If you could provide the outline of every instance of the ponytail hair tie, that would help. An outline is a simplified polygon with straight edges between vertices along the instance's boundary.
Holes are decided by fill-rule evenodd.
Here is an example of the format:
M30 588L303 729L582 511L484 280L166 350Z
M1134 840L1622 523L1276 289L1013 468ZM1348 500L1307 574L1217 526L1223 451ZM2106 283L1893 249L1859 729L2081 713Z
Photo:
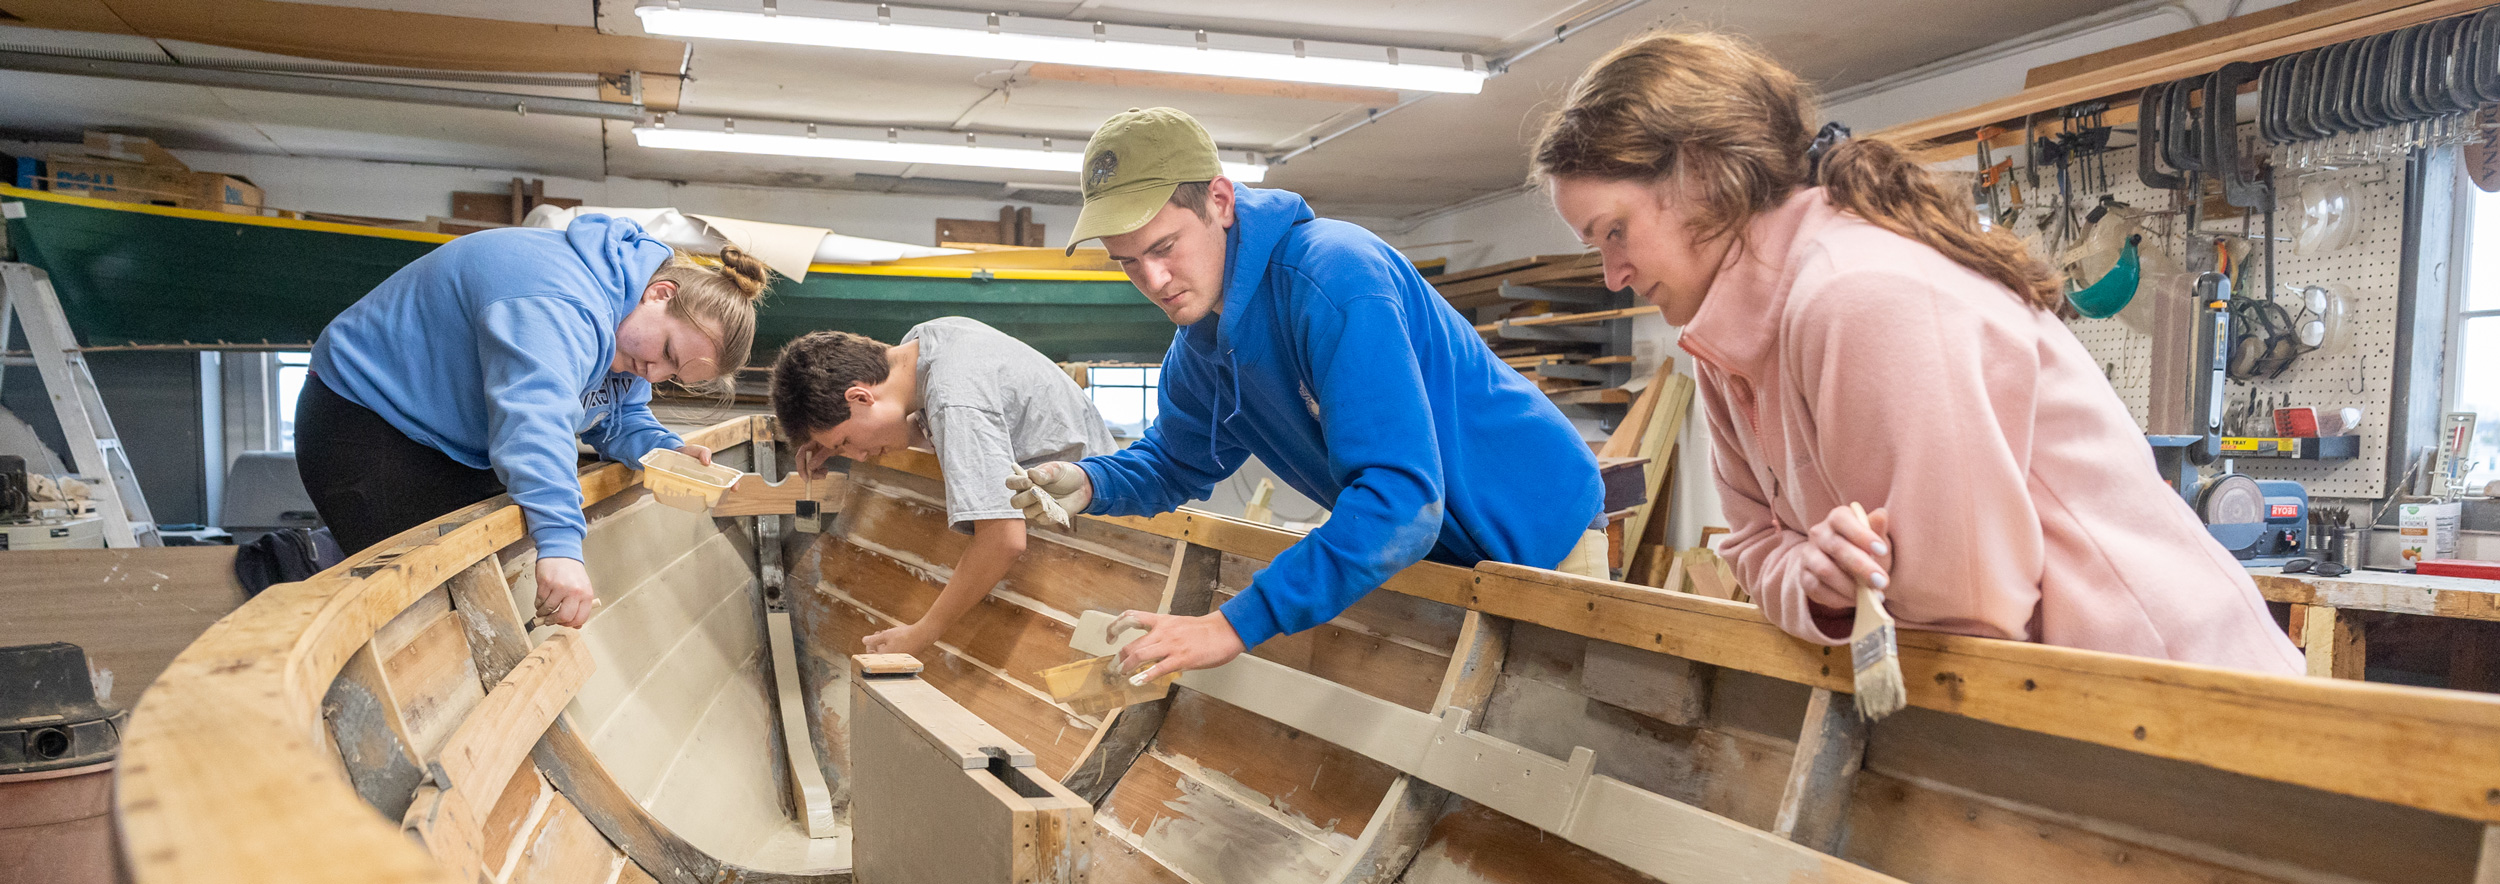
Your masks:
M1806 158L1809 165L1808 181L1820 182L1820 168L1823 157L1832 149L1852 136L1851 128L1837 121L1825 123L1811 142L1806 151Z

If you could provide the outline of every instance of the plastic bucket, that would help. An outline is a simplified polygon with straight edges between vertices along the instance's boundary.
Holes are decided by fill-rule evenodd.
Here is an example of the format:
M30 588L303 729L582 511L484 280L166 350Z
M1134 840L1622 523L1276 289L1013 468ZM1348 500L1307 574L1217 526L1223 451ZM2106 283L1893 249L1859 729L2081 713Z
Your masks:
M694 512L708 512L744 474L739 470L717 465L706 465L691 456L670 449L654 449L639 459L644 469L643 484L663 504Z

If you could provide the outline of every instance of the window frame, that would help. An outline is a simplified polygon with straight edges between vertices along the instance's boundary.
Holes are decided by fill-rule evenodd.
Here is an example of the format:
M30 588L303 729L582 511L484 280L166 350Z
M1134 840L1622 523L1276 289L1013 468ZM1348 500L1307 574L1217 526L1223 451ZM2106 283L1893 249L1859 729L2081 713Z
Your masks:
M1089 365L1084 393L1099 413L1102 407L1097 390L1141 390L1141 420L1139 424L1139 438L1154 425L1159 416L1159 375L1162 365L1149 363L1108 363ZM1105 369L1136 372L1139 383L1104 383L1099 379ZM1117 430L1120 425L1105 415L1105 422L1113 427L1115 438L1130 438L1120 436Z
M2452 180L2455 222L2451 237L2451 266L2443 309L2440 351L2441 367L2437 413L2429 416L2434 426L2447 414L2459 411L2465 382L2467 324L2485 320L2500 328L2500 304L2484 309L2467 309L2477 273L2474 263L2477 226L2484 222L2478 209L2500 207L2500 193L2484 193L2475 186L2460 164ZM2486 469L2469 473L2466 497L2477 497L2487 481L2500 480L2500 470ZM2500 421L2500 414L2483 414L2478 436ZM2495 238L2500 240L2500 211L2491 220ZM2494 268L2493 285L2500 286L2500 268ZM2484 463L2492 462L2493 452L2480 452Z

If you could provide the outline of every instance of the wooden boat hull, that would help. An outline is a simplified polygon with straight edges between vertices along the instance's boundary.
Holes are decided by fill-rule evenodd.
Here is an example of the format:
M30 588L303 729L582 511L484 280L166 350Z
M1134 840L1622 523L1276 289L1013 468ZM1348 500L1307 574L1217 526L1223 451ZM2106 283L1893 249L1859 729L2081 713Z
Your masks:
M0 187L0 197L25 208L25 216L6 221L18 259L46 269L74 328L89 347L215 345L308 346L330 320L399 269L452 237L364 226L262 218L111 202ZM814 330L845 330L892 342L916 323L951 314L978 319L1032 344L1054 358L1159 358L1174 334L1170 322L1117 274L938 268L890 268L819 265L803 283L781 278L760 309L755 349L766 357L789 339Z
M2500 698L2448 691L2256 675L2034 645L1915 633L1902 637L1911 708L1868 729L1850 711L1846 654L1791 640L1747 605L1512 566L1415 566L1329 624L1268 643L1232 667L1186 676L1168 700L1095 716L1053 704L1036 673L1102 650L1081 623L1088 612L1202 610L1222 602L1296 535L1186 510L1150 519L1083 518L1067 529L1043 528L1003 584L921 660L922 680L1032 753L1037 769L1095 805L1083 855L1053 879L1104 882L1935 882L2486 882L2500 872ZM920 616L966 542L945 528L933 457L907 451L851 470L826 534L787 532L785 520L679 518L650 505L620 466L588 471L594 576L612 601L585 633L593 666L540 737L518 725L529 759L495 781L477 822L390 812L389 801L456 808L463 775L376 778L377 728L353 725L358 685L380 682L418 761L440 731L503 715L495 697L563 658L564 634L530 642L510 612L526 544L510 507L472 507L316 580L275 588L211 630L170 667L136 710L116 797L125 854L135 881L841 881L849 874L769 847L799 816L774 739L757 623L778 604L791 612L808 753L841 806L853 775L851 655L864 635ZM754 417L698 434L736 464L777 457L768 420ZM708 742L752 764L697 781L676 769ZM443 676L399 658L452 637ZM478 832L474 864L440 860L464 825Z
M2500 820L2500 749L2500 697L2342 681L2270 677L2060 648L1922 633L1903 638L1913 707L1871 728L1853 727L1846 653L1791 640L1747 605L1496 564L1469 570L1426 564L1410 569L1331 624L1265 644L1255 655L1409 711L1472 706L1477 732L1559 763L1592 749L1591 775L1820 852L1784 853L1692 821L1632 837L1657 844L1722 844L1750 859L1678 858L1588 835L1585 818L1543 827L1207 693L1186 678L1130 765L1102 791L1096 859L1114 880L1503 882L1690 880L2120 881L2483 881L2500 871L2490 824ZM1120 761L1099 744L1139 739L1047 703L1034 672L1078 657L1073 621L1086 610L1152 609L1190 581L1211 580L1219 603L1296 535L1187 510L1151 519L1081 519L1072 531L1044 530L1000 588L924 659L940 687L1039 752L1082 793ZM817 649L917 617L934 598L964 539L945 530L933 458L909 451L852 471L857 483L839 524L819 543L820 593L792 597ZM818 727L839 732L838 710Z

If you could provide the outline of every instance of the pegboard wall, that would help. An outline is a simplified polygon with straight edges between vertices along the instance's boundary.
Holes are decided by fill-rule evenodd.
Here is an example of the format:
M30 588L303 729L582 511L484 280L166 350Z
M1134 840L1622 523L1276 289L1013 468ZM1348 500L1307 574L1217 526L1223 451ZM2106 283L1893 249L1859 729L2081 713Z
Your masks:
M2321 413L2349 406L2363 409L2358 457L2326 462L2243 458L2233 461L2235 469L2256 478L2298 480L2316 497L2378 498L2387 487L2386 456L2394 370L2404 213L2405 159L2399 158L2378 164L2279 178L2274 281L2278 295L2311 284L2340 284L2348 291L2349 325L2343 346L2303 354L2276 378L2226 385L2226 404L2273 397L2280 407L2314 406ZM2140 427L2146 424L2150 401L2151 337L2113 319L2076 319L2068 325L2102 367ZM2348 245L2318 255L2299 255L2293 245L2302 217L2298 197L2302 186L2318 176L2343 178L2353 190L2360 229ZM2134 150L2122 147L2106 156L2111 197L2132 206L2158 210L2142 219L2145 250L2158 245L2174 264L2183 265L2181 249L2189 237L2182 216L2168 212L2171 195L2146 188L2134 173ZM2214 234L2238 235L2243 232L2242 218L2207 216L2200 221L2195 239L2207 250ZM2263 237L2262 217L2249 219L2245 231L2252 238ZM2298 301L2287 295L2279 300L2292 313L2299 313ZM2262 264L2250 278L2252 289L2263 286ZM2076 198L2088 206L2099 194L2076 193ZM2262 243L2250 260L2262 260Z

